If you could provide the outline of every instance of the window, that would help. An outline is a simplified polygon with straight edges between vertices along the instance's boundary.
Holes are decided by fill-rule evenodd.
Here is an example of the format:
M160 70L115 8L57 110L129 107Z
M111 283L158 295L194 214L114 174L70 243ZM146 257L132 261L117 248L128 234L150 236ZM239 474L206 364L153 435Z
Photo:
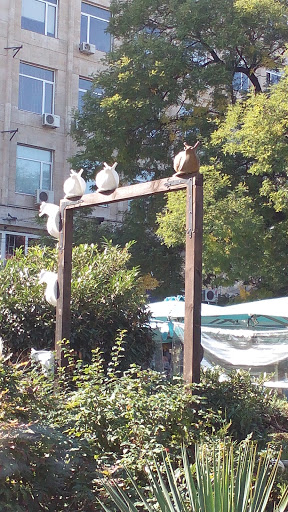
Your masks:
M233 83L232 83L234 91L239 91L237 92L244 91L248 91L249 87L249 81L248 77L244 73L238 72L237 71L234 75L233 79Z
M45 113L54 114L54 71L47 69L20 62L19 90L19 96L18 103L19 109L41 114Z
M0 232L0 260L10 259L14 255L16 248L23 248L24 253L27 254L28 249L30 245L34 243L38 237L37 235L33 235L21 233L16 233L10 232L4 231L6 232Z
M34 195L36 190L39 189L51 190L52 178L52 151L45 149L35 148L30 146L18 145L17 148L16 175L16 192L21 193Z
M57 0L22 0L22 7L21 28L25 29L42 34L52 37L56 36L57 5Z
M106 52L110 51L111 41L110 34L106 32L110 16L110 12L109 11L93 5L82 2L81 6L81 25L80 42L87 42L95 45L96 49L101 51Z
M91 80L79 77L79 84L78 103L78 107L81 112L82 108L83 102L83 97L86 92L90 90L93 84ZM96 88L93 92L96 96L101 96L103 92L101 88Z
M278 83L280 81L282 74L281 72L274 70L270 70L266 72L266 79L267 85L274 85Z

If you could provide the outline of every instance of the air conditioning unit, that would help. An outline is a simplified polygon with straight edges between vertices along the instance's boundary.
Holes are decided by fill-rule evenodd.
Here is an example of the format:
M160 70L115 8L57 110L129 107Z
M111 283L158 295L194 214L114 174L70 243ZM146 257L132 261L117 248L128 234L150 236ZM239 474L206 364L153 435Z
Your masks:
M88 55L94 54L96 50L96 48L94 44L91 44L87 42L82 42L81 44L80 42L79 48L80 52L85 54Z
M214 289L204 289L202 292L202 298L203 302L215 303L218 302L218 289L216 288L212 288Z
M60 116L48 113L44 113L42 117L42 125L45 126L52 128L59 128L60 126Z
M40 204L44 201L46 202L53 203L54 201L54 191L50 190L38 189L36 191L36 204Z

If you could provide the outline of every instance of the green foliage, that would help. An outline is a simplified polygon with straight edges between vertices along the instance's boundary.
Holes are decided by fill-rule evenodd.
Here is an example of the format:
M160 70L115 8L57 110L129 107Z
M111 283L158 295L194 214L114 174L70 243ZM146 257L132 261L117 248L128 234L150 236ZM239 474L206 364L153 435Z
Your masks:
M272 393L254 385L248 375L233 376L226 384L218 381L219 371L205 373L202 384L191 392L180 379L169 381L165 376L150 370L142 370L134 364L125 373L120 372L124 346L123 331L118 336L107 365L98 347L94 350L92 362L87 364L75 359L74 351L66 343L65 354L67 366L58 370L56 381L52 375L46 376L36 364L16 364L4 359L0 359L0 434L1 438L0 457L0 509L4 512L12 510L38 512L52 511L90 512L99 511L97 496L102 495L102 482L98 474L110 475L121 480L125 478L124 466L144 488L147 483L146 465L156 460L163 467L161 452L169 452L174 463L178 466L181 459L180 447L184 442L190 452L195 443L209 443L214 439L223 439L228 429L234 439L243 440L248 432L254 431L254 437L259 440L264 449L268 436L273 430L279 432L279 424L287 422L287 411Z
M203 168L204 180L204 201L203 240L203 276L204 282L213 276L215 284L233 283L240 279L248 281L252 276L256 279L262 277L262 268L266 263L266 254L264 249L270 243L270 237L265 231L265 223L263 217L255 212L252 198L249 194L247 189L244 185L233 186L228 176L223 176L219 171L215 172L212 166L207 166ZM184 246L185 236L185 216L186 202L185 193L178 192L168 195L166 208L157 217L159 227L157 232L168 246Z
M240 154L251 162L247 171L251 175L261 176L259 195L263 197L272 205L276 212L283 211L287 212L287 201L288 193L286 180L288 167L288 146L287 142L288 120L288 99L287 95L288 77L287 71L278 84L272 87L267 95L250 96L245 102L240 102L228 109L224 122L219 123L219 129L213 134L212 141L215 145L221 144L223 152L231 155Z
M85 219L81 216L76 216L74 223L74 239L75 243L96 243L101 244L101 240L104 238L112 239L113 244L119 245L123 247L132 240L136 241L130 247L129 252L131 257L127 263L128 268L132 268L136 265L139 269L139 275L144 276L149 275L158 281L157 287L151 295L161 301L164 297L182 293L184 284L183 279L183 265L178 248L168 247L164 246L162 242L155 232L155 211L164 205L163 197L155 196L150 198L142 198L131 201L129 209L125 214L122 225L107 225L107 223L98 226L93 222L92 218ZM148 294L151 290L147 289Z
M169 458L163 456L165 471L165 479L162 475L159 466L156 462L156 472L153 466L148 467L150 496L148 500L132 478L132 484L137 494L136 502L116 483L107 481L103 485L120 512L136 512L143 509L152 512L158 509L167 512L222 512L226 511L233 512L265 512L277 472L280 453L275 461L273 453L269 450L256 462L257 446L252 443L246 442L239 445L237 452L233 444L218 443L213 446L197 445L195 449L195 467L191 467L185 450L182 451L182 462L184 476L180 479L176 476ZM288 503L288 486L286 486L279 504L273 508L275 512L284 512ZM105 504L100 502L105 511L110 512ZM154 504L158 504L157 509Z
M0 360L0 369L2 377L0 383L2 420L0 424L1 445L0 450L0 508L4 511L16 510L22 512L61 511L69 510L83 512L98 510L93 481L99 470L109 473L122 472L121 464L125 463L134 474L145 476L143 470L147 458L158 457L164 446L178 453L182 441L190 442L210 433L214 424L219 424L218 415L201 408L201 400L187 392L180 381L171 383L163 376L149 370L141 371L139 367L134 366L122 376L119 372L123 341L120 335L111 356L107 369L98 349L94 352L92 364L88 365L73 359L73 350L66 349L67 371L59 370L56 382L50 377L46 377L33 365L20 366ZM22 409L18 406L22 394Z
M188 393L180 380L169 382L165 376L150 370L142 370L134 364L120 377L118 373L119 360L117 354L122 345L120 339L118 348L106 374L98 351L96 351L91 365L78 368L73 377L74 389L66 398L61 420L66 430L72 437L89 440L90 445L97 454L98 463L105 463L110 471L124 465L141 474L147 459L151 459L159 454L163 448L179 453L179 447L184 440L187 444L192 444L203 436L207 436L222 425L217 413L213 413L206 405L202 405L203 399Z
M275 429L281 429L281 424L284 424L287 411L287 406L286 402L280 402L274 390L268 390L263 387L263 379L254 380L248 372L236 370L231 372L225 379L219 379L224 370L219 369L211 370L207 369L203 372L201 382L199 386L199 393L206 397L207 401L214 410L221 411L222 416L230 424L229 433L235 440L240 441L244 439L251 434L256 441L265 445L266 444L269 433Z
M282 69L288 40L287 4L280 0L236 0L213 0L212 10L210 0L152 1L134 0L130 2L115 0L111 4L112 15L109 30L120 43L106 58L107 69L94 76L94 87L104 89L103 97L87 92L82 113L76 112L77 128L72 132L80 150L72 160L74 168L84 167L87 178L93 177L104 161L113 162L116 149L119 170L125 183L139 178L150 179L172 174L172 158L183 146L183 141L194 144L197 139L202 142L200 156L205 176L204 260L204 281L208 282L214 275L224 285L239 279L254 283L275 295L287 293L288 285L285 257L288 249L286 200L287 128L287 79L279 89L278 95L267 102L270 93L258 80L263 68ZM160 217L160 235L168 246L167 259L170 269L175 259L179 261L185 232L183 210L172 193L168 200L168 214ZM244 73L256 98L236 92L233 83L234 73ZM169 289L169 274L161 276L160 263L163 252L158 246L159 241L152 232L145 247L152 241L160 255L157 279L164 282L162 298ZM132 239L139 241L135 248L135 262L145 269L139 254L143 254L142 218L139 214L138 229ZM180 279L174 284L178 290L181 284Z
M163 0L125 2L114 0L111 4L112 15L109 29L114 37L122 42L106 58L107 69L97 74L95 78L95 87L104 88L104 96L98 97L92 93L86 95L82 112L77 114L78 124L73 133L80 149L72 165L84 165L88 175L92 175L101 162L113 159L112 152L116 150L119 169L125 178L132 179L142 174L158 177L165 175L171 168L171 154L178 150L184 137L188 137L190 143L199 136L205 140L213 128L214 120L225 111L228 104L235 101L235 92L232 87L234 72L243 72L255 90L260 92L261 88L256 71L263 66L272 68L281 67L288 38L287 17L287 7L281 0L259 0L250 2L248 7L243 0L214 0L212 13L210 0L182 0L170 0L169 5Z
M144 309L146 298L137 285L138 273L136 268L126 268L130 257L128 244L122 249L106 242L101 250L96 246L81 245L73 249L72 289L71 316L72 321L71 338L71 348L80 351L85 360L91 356L91 349L99 346L108 360L118 330L125 330L125 340L127 344L126 357L122 367L128 367L131 362L147 365L153 352L153 345L150 331L147 325L147 315ZM3 339L5 349L20 353L32 347L39 349L54 349L55 309L46 302L44 296L44 287L37 282L41 268L55 271L57 263L57 250L46 248L34 247L29 250L27 257L18 251L13 259L8 260L6 266L0 269L0 335Z
M87 456L85 452L89 447L84 444L76 443L58 430L37 424L26 424L14 422L13 424L2 424L0 428L1 441L0 458L1 469L0 474L0 505L1 511L6 512L14 511L19 512L38 512L71 511L75 512L94 511L92 485L94 465L92 457L87 463Z

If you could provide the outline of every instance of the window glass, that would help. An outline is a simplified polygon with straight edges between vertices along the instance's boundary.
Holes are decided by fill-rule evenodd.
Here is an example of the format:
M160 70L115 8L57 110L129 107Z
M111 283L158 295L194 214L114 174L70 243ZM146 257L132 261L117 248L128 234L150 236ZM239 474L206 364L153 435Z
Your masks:
M98 7L93 5L87 4L83 2L82 3L82 13L90 14L90 15L98 17L105 20L109 21L110 16L110 12L109 11Z
M80 42L89 42L88 39L88 17L86 16L81 15L81 20L80 37Z
M46 113L54 114L54 73L53 71L38 67L24 63L20 63L19 90L18 109L25 110L39 114Z
M44 100L45 100L44 107L44 112L47 113L52 113L53 111L53 84L47 83L43 84L45 85Z
M267 71L266 76L267 84L270 85L274 85L278 83L279 83L280 79L281 79L282 73L278 71L274 70L275 71Z
M52 165L43 163L42 170L42 179L41 188L45 189L46 190L50 190L51 186L51 166Z
M92 85L92 81L87 79L79 78L79 86L78 103L78 107L80 111L81 111L83 104L83 97L86 92L91 89Z
M16 192L20 193L29 194L35 194L35 190L40 188L41 163L29 160L18 159L17 163L16 172Z
M47 35L51 37L53 37L55 36L56 28L56 7L54 6L48 5L47 12Z
M16 249L19 248L25 249L25 236L22 235L6 234L5 247L5 259L10 259L14 254Z
M78 107L80 111L81 111L83 104L83 97L87 91L91 89L93 83L92 80L87 79L79 77L79 84L78 103ZM103 92L103 90L99 88L96 88L93 92L94 94L98 96L102 96Z
M105 52L110 52L110 34L106 32L107 26L107 22L96 18L90 17L90 32L89 43L94 44L98 50Z
M18 145L17 148L16 177L16 192L21 193L34 195L36 190L40 188L47 190L51 190L52 172L52 152L48 150L40 149L27 146Z
M57 0L22 0L22 7L21 28L53 37L57 36L56 35L57 4Z
M18 145L17 148L17 157L20 157L28 159L33 159L37 160L51 163L52 161L52 152L49 150L36 148L29 146L22 145Z
M248 91L249 87L249 81L247 75L244 75L246 74L240 72L236 72L234 75L233 80L233 89L236 91Z
M108 25L110 17L110 13L108 10L82 2L81 19L81 25L80 42L87 42L95 45L97 49L101 51L106 52L110 51L111 43L111 39L110 34L106 32Z
M54 71L49 70L41 67L35 66L21 62L20 65L20 73L33 77L53 82L54 80Z
M24 110L40 114L42 113L42 89L43 89L41 81L37 81L31 78L20 76L19 85L19 99L18 106L20 110Z
M36 0L22 0L22 9L21 28L40 33L45 35L45 6L44 2L40 2Z

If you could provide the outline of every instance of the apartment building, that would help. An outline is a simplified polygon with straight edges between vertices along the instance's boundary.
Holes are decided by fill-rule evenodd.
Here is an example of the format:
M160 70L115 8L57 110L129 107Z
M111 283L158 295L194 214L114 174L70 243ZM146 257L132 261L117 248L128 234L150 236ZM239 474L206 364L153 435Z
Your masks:
M76 152L76 148L69 134L74 108L81 108L82 95L91 87L91 75L104 67L100 60L111 47L110 35L106 31L109 19L109 0L90 1L72 0L1 0L0 19L0 139L1 168L0 173L0 258L6 259L12 256L16 247L23 246L26 251L30 242L41 234L41 228L37 222L39 206L42 200L58 204L63 195L63 183L69 175L70 166L67 159ZM114 221L121 220L121 205L115 204L108 207L96 207L94 214L102 219Z

